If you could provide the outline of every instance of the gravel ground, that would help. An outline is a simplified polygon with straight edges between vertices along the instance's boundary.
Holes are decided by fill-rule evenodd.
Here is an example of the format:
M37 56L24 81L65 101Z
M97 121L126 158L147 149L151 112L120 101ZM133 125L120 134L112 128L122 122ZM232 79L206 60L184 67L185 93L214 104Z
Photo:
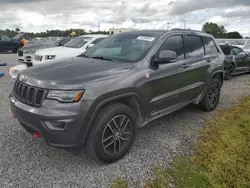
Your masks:
M130 153L123 159L115 163L108 165L99 164L92 160L82 152L82 153L76 156L68 152L48 147L44 144L42 140L36 141L29 134L24 131L16 120L12 119L8 99L8 95L12 88L12 82L9 76L6 75L0 79L0 187L62 187L109 187L111 181L117 178L123 178L132 181L137 181L142 182L152 176L151 172L154 166L167 166L171 162L171 158L177 154L185 154L190 153L193 141L197 138L199 130L205 126L208 121L216 117L217 111L206 113L201 111L193 106L190 106L184 109L150 123L145 127L139 130L135 144ZM237 103L241 98L250 94L250 88L247 84L249 80L249 75L241 75L234 78L230 81L225 82L223 88L220 103L218 109L223 109L231 106ZM12 54L0 54L0 62L7 61L12 65L16 64L16 56ZM0 71L7 73L8 67L0 67Z

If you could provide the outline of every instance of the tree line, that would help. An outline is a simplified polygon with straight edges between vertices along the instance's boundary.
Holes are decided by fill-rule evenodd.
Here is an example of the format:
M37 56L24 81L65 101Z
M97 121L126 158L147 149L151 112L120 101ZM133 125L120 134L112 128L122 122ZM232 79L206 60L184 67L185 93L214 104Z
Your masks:
M69 36L73 31L76 32L77 36L88 34L109 34L109 32L107 31L93 31L91 30L87 32L86 30L82 29L70 29L66 30L48 30L45 32L40 32L36 33L32 32L24 33L26 34L26 38L31 39L37 37L46 37L65 36ZM243 38L241 34L237 31L231 32L227 32L224 26L223 25L219 25L215 23L211 22L207 22L203 25L202 30L202 31L212 35L216 38L224 38L239 39ZM0 30L0 35L5 35L11 37L11 38L18 34L20 31L19 27L14 30L10 30L8 29L4 30Z
M86 30L82 29L69 29L67 30L48 30L45 32L36 32L38 33L30 32L25 32L25 37L29 39L31 39L37 37L49 37L64 36L64 37L68 36L74 31L77 35L77 36L89 34L109 34L109 32L107 31L93 31L91 30L87 32ZM0 35L5 35L11 38L18 34L20 31L19 27L14 30L7 29L5 30L0 30Z
M215 23L211 22L207 22L203 25L202 30L202 31L212 35L216 38L220 38L237 39L241 39L243 38L241 34L237 31L231 32L227 32L224 26L223 25L219 25Z

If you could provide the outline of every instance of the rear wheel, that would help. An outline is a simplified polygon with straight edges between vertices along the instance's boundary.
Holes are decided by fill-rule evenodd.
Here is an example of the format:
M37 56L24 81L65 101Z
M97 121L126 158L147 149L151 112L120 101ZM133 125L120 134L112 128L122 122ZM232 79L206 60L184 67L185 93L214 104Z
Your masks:
M229 80L233 77L235 70L235 69L233 65L234 64L229 64L225 71L225 80Z
M17 52L19 48L17 47L16 49L12 50L13 53L17 53Z
M206 93L203 98L201 102L200 103L201 108L205 111L210 111L214 110L217 106L219 102L220 96L220 94L222 82L220 79L215 77L216 78L213 78L208 88L207 89Z
M102 109L98 115L94 123L88 138L86 148L88 153L91 157L99 160L106 163L110 163L122 158L129 150L132 146L134 142L136 134L136 117L131 108L125 105L118 103L114 103Z

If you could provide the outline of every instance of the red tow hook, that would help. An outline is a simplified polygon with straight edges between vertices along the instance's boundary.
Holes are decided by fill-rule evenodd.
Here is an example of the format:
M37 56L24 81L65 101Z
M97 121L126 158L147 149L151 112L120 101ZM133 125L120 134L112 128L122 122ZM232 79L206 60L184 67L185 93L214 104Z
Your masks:
M14 118L16 118L16 115L14 114L11 116Z
M36 132L33 134L33 138L38 139L41 137L40 133Z

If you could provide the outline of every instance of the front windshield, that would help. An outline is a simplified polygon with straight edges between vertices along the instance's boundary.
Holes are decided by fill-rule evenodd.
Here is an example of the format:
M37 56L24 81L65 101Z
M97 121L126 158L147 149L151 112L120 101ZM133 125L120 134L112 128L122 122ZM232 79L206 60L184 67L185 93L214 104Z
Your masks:
M24 33L20 33L15 36L12 38L15 40L22 38L24 35Z
M94 57L103 57L109 59L125 62L136 62L145 57L148 52L157 40L160 37L155 34L149 33L119 33L121 34L111 36L105 39L99 43L91 49L85 52L83 55L89 57L93 58Z
M79 37L74 39L73 39L64 45L65 47L76 48L81 48L83 46L93 38L91 37Z

